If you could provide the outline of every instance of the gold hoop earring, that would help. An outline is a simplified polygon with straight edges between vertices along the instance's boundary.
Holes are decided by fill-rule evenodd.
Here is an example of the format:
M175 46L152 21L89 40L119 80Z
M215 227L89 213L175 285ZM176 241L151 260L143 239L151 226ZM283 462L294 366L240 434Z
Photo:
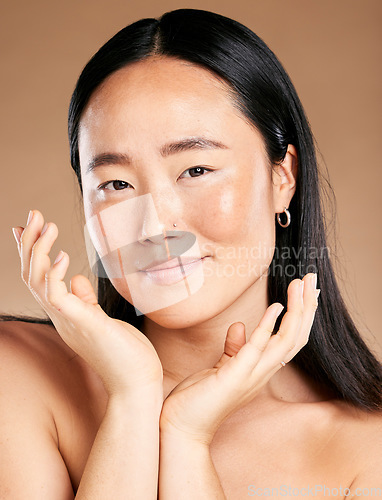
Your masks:
M280 226L284 228L289 226L291 221L291 216L289 211L285 206L283 212L284 213L286 214L287 220L285 224L284 224L281 222L280 213L277 214L277 220Z

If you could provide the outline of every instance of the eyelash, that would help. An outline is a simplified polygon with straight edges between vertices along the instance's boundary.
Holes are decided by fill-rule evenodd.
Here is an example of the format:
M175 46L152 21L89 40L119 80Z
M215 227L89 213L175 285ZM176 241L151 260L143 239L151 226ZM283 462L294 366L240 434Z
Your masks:
M123 182L128 185L130 184L126 182L119 180L116 179L116 180L109 181L100 185L97 189L101 191L106 190L110 190L106 188L107 185L116 182ZM192 170L198 169L202 169L209 172L213 171L213 170L203 166L199 166L195 167L192 167L184 171L186 172ZM113 189L110 191L118 191L123 190L125 189ZM203 176L201 175L199 176L195 176L198 177ZM188 177L191 178L196 178L194 177Z

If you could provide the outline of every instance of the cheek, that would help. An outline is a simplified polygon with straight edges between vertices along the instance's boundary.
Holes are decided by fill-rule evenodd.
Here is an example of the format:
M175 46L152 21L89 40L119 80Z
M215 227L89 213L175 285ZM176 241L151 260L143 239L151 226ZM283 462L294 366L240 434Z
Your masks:
M236 245L240 242L247 241L252 235L261 236L267 239L273 234L274 226L274 217L272 203L272 193L270 181L266 178L256 179L240 178L235 182L229 182L219 189L214 188L197 202L197 211L193 211L197 217L192 220L197 233L206 239L228 245Z

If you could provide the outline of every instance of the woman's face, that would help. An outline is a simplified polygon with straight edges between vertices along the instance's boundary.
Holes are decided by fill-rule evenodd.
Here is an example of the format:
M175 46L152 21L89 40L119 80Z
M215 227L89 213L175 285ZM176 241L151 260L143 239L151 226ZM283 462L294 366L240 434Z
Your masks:
M80 126L79 145L85 217L91 239L115 288L142 313L164 327L183 328L211 318L233 305L244 292L255 294L266 289L266 276L275 246L275 214L279 201L262 137L235 107L223 82L206 70L185 61L169 58L151 58L130 65L112 74L93 94L83 114ZM165 267L161 262L171 260L166 266L179 264L178 254L184 269L178 266L171 271L145 271L146 265Z

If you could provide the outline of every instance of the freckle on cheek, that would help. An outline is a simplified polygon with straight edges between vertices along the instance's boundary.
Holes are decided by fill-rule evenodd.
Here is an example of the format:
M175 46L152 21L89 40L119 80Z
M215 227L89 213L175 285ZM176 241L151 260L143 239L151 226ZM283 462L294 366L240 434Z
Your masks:
M235 205L234 200L235 202L235 197L233 191L231 190L226 190L220 195L220 199L218 200L220 212L225 215L231 215L234 211Z
M199 219L196 225L205 236L216 241L220 240L226 242L234 242L238 235L245 216L245 204L236 199L232 191L227 191L218 195L206 196L200 203L197 211Z

